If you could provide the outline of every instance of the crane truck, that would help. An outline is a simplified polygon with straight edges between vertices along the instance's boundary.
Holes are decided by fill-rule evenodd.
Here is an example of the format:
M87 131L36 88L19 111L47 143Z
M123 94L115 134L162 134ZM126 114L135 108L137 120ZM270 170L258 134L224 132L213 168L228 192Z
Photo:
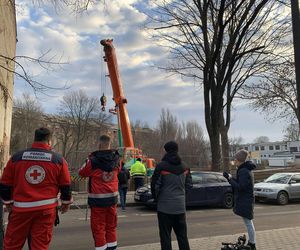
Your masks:
M115 108L111 109L110 108L110 112L117 115L118 124L119 150L122 157L122 161L125 162L125 167L130 167L134 163L136 158L142 158L146 165L147 169L152 169L154 166L154 159L148 157L143 154L141 149L135 147L133 138L131 130L130 121L128 114L127 107L126 109L127 100L125 97L120 76L118 66L116 54L112 39L100 40L100 44L104 46L104 60L107 64L109 75L110 81L112 86L113 94L113 99L115 103ZM102 111L104 108L102 106Z

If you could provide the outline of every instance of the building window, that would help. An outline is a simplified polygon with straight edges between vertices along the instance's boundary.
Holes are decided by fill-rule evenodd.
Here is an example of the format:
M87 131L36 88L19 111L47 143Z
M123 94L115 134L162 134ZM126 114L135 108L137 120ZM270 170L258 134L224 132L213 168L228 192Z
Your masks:
M275 145L275 150L280 150L280 145Z
M259 151L259 147L257 146L255 146L255 151Z
M269 150L274 150L274 146L272 145L270 145L269 148Z
M243 148L248 151L248 147Z
M297 152L298 151L297 147L290 147L290 151L293 152Z
M264 146L261 146L261 149L262 151L266 149L265 148Z

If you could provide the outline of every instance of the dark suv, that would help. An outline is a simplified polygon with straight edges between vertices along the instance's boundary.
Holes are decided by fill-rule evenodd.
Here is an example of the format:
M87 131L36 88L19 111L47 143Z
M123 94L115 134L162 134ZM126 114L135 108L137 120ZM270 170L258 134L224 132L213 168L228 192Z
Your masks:
M186 206L204 206L213 205L222 206L226 208L231 208L233 205L233 195L231 186L221 173L213 172L191 171L193 187L187 190L186 195ZM146 205L153 206L153 201L150 187L149 185L140 188L136 190L134 197L135 201L144 203Z

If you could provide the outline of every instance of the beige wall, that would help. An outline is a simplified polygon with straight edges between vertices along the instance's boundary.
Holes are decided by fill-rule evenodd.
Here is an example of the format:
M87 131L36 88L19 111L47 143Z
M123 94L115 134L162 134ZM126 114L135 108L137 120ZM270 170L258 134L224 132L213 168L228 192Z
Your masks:
M14 70L14 63L10 60L3 58L3 56L10 58L14 58L16 51L16 24L15 11L14 0L0 0L0 172L8 159L9 155L9 144L11 127L12 109L12 104L14 79L14 75L7 70L3 69L3 67L10 70Z

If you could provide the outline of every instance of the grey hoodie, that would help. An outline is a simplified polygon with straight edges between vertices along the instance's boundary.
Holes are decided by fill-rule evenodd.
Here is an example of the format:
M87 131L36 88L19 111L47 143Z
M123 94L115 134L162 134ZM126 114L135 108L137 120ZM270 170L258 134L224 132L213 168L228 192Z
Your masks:
M177 152L170 152L165 155L160 163L156 167L154 173L152 177L151 185L151 189L153 197L157 200L157 211L169 214L180 214L185 213L185 190L187 185L191 185L191 178L188 170L181 161L180 157L178 156Z

